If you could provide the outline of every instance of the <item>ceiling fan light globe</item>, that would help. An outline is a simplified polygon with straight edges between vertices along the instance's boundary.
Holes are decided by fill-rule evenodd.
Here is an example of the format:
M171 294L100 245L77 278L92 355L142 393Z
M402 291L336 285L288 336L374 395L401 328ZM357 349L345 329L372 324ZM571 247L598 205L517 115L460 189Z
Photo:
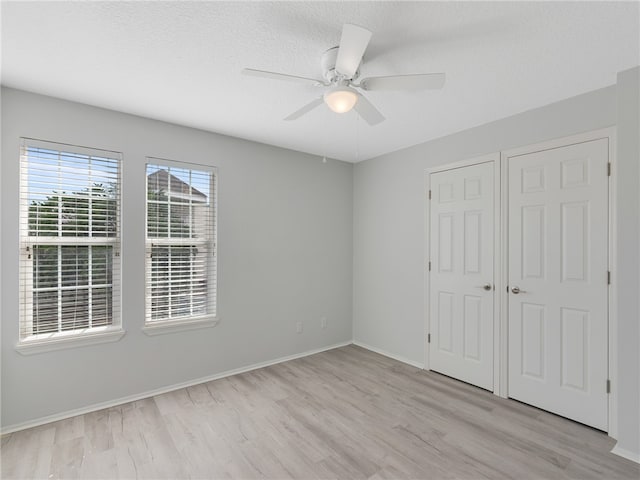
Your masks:
M358 100L358 94L351 88L344 86L338 86L340 87L335 87L328 91L324 95L324 101L331 110L337 113L346 113L353 109Z

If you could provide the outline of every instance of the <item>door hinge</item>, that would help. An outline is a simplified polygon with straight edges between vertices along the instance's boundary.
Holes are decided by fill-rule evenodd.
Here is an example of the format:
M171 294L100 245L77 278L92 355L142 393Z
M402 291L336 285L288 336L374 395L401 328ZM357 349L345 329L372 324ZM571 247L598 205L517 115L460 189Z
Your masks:
M611 383L610 379L607 379L606 384L606 393L609 394L611 393Z
M611 176L611 162L608 162L607 165L607 176Z
M609 271L607 271L607 284L610 285L611 283L611 272Z
M429 261L428 264L428 270L431 271L431 261Z
M432 192L430 189L428 193L428 198L431 199L432 197Z
M432 334L428 333L427 338L427 343L431 343L431 335Z

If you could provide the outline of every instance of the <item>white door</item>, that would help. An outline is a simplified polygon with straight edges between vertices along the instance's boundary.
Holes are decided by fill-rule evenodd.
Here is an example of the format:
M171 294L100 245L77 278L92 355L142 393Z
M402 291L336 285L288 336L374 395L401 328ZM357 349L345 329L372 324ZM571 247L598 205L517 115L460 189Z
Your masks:
M489 162L431 174L430 231L430 256L431 266L429 291L430 331L429 365L431 369L489 390L493 391L494 256L494 162Z
M606 382L607 378L608 292L607 284L608 198L608 138L591 141L509 158L508 162L509 182L508 232L509 238L509 333L508 396L603 430L608 427Z

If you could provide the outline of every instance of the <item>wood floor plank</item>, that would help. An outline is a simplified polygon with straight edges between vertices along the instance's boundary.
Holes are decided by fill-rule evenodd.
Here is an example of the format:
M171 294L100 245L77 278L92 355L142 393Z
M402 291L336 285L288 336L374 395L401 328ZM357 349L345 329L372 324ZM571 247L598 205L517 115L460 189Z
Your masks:
M3 436L0 448L2 479L40 478L125 479L239 478L298 479L515 479L640 479L640 466L610 453L615 441L601 432L512 400L501 399L486 391L433 372L427 372L353 345L276 365Z

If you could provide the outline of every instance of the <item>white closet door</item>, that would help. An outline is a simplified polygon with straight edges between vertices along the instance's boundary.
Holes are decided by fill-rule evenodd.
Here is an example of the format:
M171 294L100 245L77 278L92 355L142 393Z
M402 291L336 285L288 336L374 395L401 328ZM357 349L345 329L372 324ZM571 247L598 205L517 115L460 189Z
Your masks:
M607 377L608 293L607 289L608 193L608 139L601 139L509 158L508 164L509 180L509 334L509 396L522 401L603 430L608 428L606 381Z
M431 369L489 390L493 390L494 254L494 163L489 162L430 174L432 197L430 204L430 255L431 263L429 298L431 342L429 352L429 361Z

